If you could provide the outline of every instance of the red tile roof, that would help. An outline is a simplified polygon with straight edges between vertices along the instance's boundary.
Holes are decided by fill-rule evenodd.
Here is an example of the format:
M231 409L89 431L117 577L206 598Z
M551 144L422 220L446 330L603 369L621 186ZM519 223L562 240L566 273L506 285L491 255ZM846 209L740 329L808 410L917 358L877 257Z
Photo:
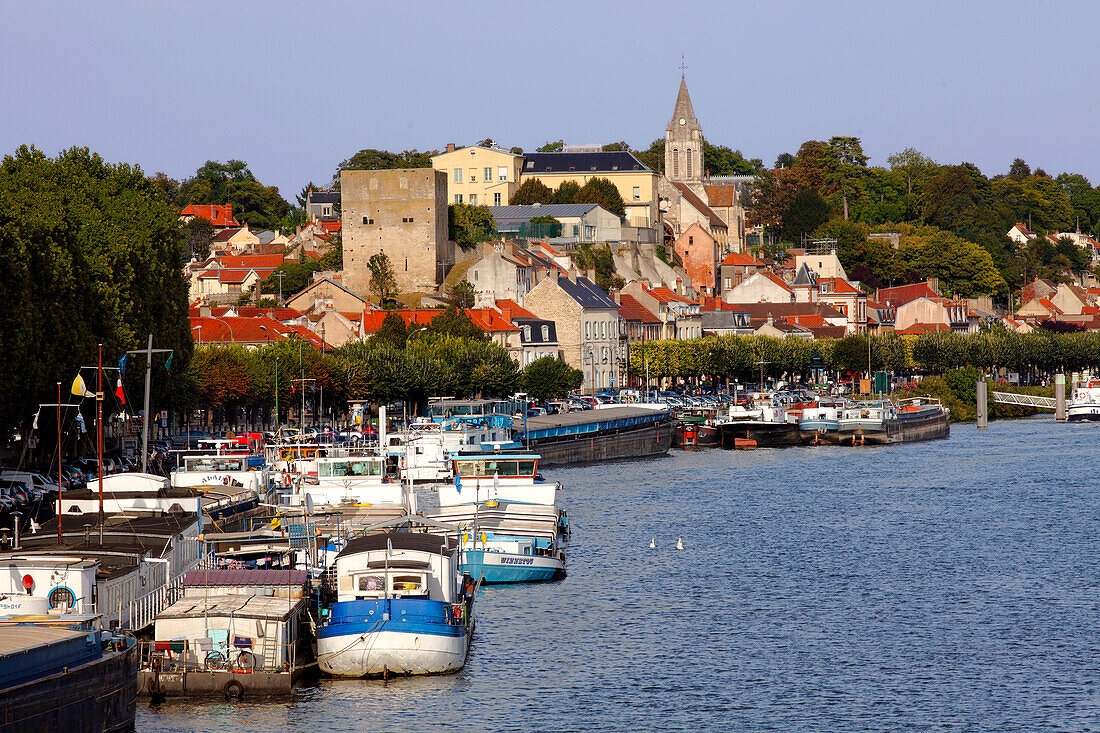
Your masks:
M726 207L734 206L736 201L736 186L731 184L715 184L713 185L704 185L704 189L711 206Z
M892 307L898 307L922 297L933 299L939 297L927 282L878 289L875 300L885 305Z
M508 318L516 317L523 318L538 319L538 316L527 310L511 299L497 299L495 302L497 308Z
M634 298L628 294L620 294L620 301L619 314L624 320L658 324L662 322L658 317L643 306Z
M716 226L722 228L727 228L726 224L717 213L712 210L699 196L695 194L687 184L679 182L672 182L672 185L678 189L683 197L688 201L691 206L708 218L711 226Z
M824 283L832 283L832 293L843 294L864 294L862 291L855 287L848 281L842 278L836 277L831 278L819 278L818 282L819 286ZM827 294L823 288L822 289L822 294Z
M653 288L645 288L646 292L660 302L666 303L673 302L692 303L692 301L684 297L679 295L671 289L665 286L660 286Z
M407 326L428 326L433 318L442 313L442 309L404 309L395 311L368 310L363 313L363 330L365 334L372 334L378 331L386 317L391 312L396 313L404 319ZM496 310L489 308L480 309L465 309L465 313L469 316L472 322L487 333L499 333L519 330L512 323L504 319Z
M274 269L280 266L284 261L284 255L280 254L253 254L251 255L225 255L221 256L216 259L218 265L225 268L244 268L267 269Z
M218 205L189 205L183 209L180 213L181 218L186 217L195 217L207 219L216 227L239 227L238 223L233 217L231 205L222 206Z
M702 299L701 310L708 311L745 311L741 307L733 304L724 302L720 297L704 295Z
M1045 298L1040 298L1039 303L1050 312L1054 314L1061 314L1064 312L1054 304L1049 299Z
M242 317L193 317L189 318L193 335L198 343L263 343L284 340L287 336L290 328L269 317L248 318Z
M321 221L320 226L327 232L332 233L339 232L342 227L342 221Z
M764 267L766 264L747 253L729 253L721 263L721 265Z

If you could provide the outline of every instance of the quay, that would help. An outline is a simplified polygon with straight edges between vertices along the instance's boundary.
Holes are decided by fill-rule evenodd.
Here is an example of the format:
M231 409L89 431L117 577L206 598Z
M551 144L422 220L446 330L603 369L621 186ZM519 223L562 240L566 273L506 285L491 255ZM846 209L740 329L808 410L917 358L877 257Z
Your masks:
M528 449L541 455L541 464L548 467L608 460L633 459L665 455L671 446L673 434L673 422L669 410L663 406L613 406L575 412L527 418L525 426L523 418L515 418L512 428Z

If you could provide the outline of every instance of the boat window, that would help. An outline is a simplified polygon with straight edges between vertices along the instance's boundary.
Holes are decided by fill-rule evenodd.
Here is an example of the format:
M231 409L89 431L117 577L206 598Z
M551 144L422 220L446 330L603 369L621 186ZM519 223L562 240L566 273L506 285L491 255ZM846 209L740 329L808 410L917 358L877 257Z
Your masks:
M385 576L379 575L359 575L357 578L357 587L359 592L385 593Z
M318 466L318 477L369 476L379 476L382 471L381 462L366 460L350 460L342 461L321 462Z
M394 575L392 578L392 590L396 593L401 592L408 593L410 592L417 593L422 591L424 584L424 577L421 575Z

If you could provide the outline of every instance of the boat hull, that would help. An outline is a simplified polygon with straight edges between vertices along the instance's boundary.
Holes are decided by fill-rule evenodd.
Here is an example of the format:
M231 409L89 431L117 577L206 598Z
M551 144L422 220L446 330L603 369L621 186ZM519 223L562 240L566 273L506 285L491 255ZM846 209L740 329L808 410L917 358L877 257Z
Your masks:
M950 423L949 414L946 410L938 408L927 408L914 411L898 411L891 417L886 418L883 423L888 443L915 442L948 438L950 431Z
M446 674L460 670L464 666L471 634L465 633L459 636L389 629L385 627L377 631L367 631L371 626L364 623L361 631L351 628L343 629L348 633L337 633L331 636L323 636L318 639L318 659L321 670L330 675L342 677L361 677L384 676L389 674L420 675Z
M801 445L803 441L799 426L793 423L776 423L753 421L727 423L721 426L722 446L726 448L734 448L736 438L755 440L757 447L781 447Z
M549 581L565 576L564 561L558 557L525 555L481 550L468 550L463 553L461 565L463 571L473 577L482 577L484 583L516 583Z
M1067 421L1073 422L1082 421L1100 421L1100 404L1094 404L1072 405L1067 406Z

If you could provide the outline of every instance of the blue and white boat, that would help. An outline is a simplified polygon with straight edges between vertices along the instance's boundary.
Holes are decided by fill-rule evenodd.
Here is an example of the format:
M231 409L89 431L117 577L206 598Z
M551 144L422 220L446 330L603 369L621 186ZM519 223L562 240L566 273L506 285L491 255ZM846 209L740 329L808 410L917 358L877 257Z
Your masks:
M846 405L846 401L819 401L816 405L804 407L799 422L799 428L803 441L814 445L822 443L836 444L840 442L839 434L840 420L843 415Z
M539 455L530 453L484 453L462 455L454 459L455 485L439 486L440 508L431 515L435 520L462 527L460 541L462 570L489 583L504 583L545 581L564 577L569 530L567 514L556 506L556 495L561 485L545 482L537 472Z
M352 538L335 559L336 601L329 608L326 620L318 628L318 660L321 670L334 676L351 677L450 673L463 668L474 629L473 600L478 588L473 579L459 570L459 549L450 535L458 533L458 527L415 516L406 516L367 527L362 535ZM424 528L442 531L444 535L425 533Z

